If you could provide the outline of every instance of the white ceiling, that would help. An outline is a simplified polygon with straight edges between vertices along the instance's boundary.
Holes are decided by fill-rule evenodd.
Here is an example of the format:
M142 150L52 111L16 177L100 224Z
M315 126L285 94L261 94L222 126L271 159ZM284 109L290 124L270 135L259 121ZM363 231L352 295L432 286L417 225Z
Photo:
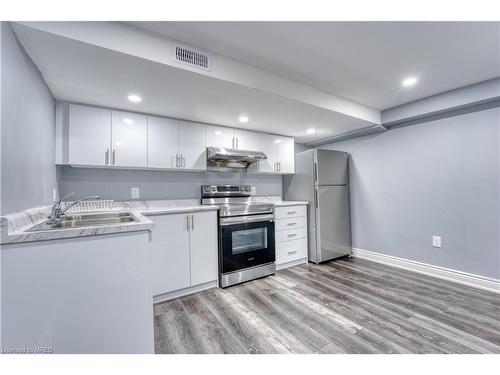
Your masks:
M54 96L60 100L101 106L203 122L263 131L293 136L301 143L306 143L374 125L373 123L281 96L188 71L134 56L16 24L16 32L30 55L41 71ZM140 93L143 99L141 103L130 103L127 99L128 93ZM247 114L251 120L248 124L241 124L236 121L241 114ZM316 135L305 134L308 127L317 128Z
M361 103L382 110L435 94L500 76L500 22L133 22L134 25L242 62L287 78ZM411 75L418 76L419 84L411 88L403 88L400 84L403 78Z

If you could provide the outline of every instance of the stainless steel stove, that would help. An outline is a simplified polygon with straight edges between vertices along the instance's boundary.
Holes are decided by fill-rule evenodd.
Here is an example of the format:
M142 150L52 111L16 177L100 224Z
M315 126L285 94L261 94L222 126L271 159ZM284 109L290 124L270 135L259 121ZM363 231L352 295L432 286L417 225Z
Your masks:
M275 273L274 205L263 203L251 203L251 185L203 185L201 189L202 205L219 205L219 284L222 288Z

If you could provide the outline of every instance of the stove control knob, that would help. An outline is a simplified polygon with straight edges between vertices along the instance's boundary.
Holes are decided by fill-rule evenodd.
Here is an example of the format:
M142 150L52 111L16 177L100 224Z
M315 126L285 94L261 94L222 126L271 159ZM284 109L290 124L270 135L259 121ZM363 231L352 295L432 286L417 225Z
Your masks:
M217 191L217 187L216 186L212 186L211 189L212 192L216 192Z
M210 190L210 186L205 186L204 189L205 192L209 192Z
M240 191L244 192L243 191L245 190L244 186L240 186Z
M245 186L245 191L249 192L250 190L250 186Z

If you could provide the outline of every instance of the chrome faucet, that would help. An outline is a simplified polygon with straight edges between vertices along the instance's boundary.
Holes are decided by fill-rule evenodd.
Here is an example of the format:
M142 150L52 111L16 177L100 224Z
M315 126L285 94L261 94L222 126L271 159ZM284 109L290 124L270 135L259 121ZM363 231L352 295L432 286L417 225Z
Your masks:
M61 222L61 218L67 210L83 201L88 200L94 199L98 200L102 198L99 196L91 196L85 197L79 200L74 202L63 209L61 209L61 204L64 199L74 194L73 192L58 200L52 207L51 212L49 216L49 221L48 219L47 224L52 225L56 225Z

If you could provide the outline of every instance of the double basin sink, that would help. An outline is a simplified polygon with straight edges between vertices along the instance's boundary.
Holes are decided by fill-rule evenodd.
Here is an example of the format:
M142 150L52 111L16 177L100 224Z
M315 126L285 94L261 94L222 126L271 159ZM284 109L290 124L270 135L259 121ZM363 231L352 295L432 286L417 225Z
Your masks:
M64 215L59 223L55 224L49 224L47 220L25 231L29 232L44 231L77 228L114 225L117 224L136 223L140 221L130 212L117 212L115 213L90 213L72 214Z

